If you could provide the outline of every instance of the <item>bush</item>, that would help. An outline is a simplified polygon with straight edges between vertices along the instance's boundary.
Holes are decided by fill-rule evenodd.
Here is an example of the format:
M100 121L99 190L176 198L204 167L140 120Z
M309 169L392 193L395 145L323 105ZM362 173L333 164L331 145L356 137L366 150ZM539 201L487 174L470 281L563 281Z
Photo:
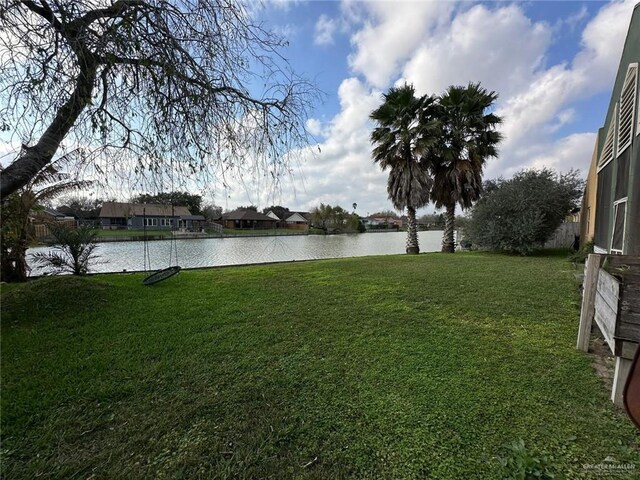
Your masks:
M53 224L48 226L55 241L52 251L45 253L37 253L32 256L35 263L50 269L51 273L55 274L60 273L70 273L74 275L86 275L89 271L90 267L100 262L96 261L99 257L94 253L97 246L95 239L97 235L97 231L89 226L82 226L74 228L61 224Z
M549 240L555 231L576 204L581 195L584 183L579 177L577 171L571 171L567 174L559 174L549 169L521 171L509 180L500 179L487 182L485 186L485 192L473 209L466 231L468 238L478 247L504 251L525 255L529 254Z

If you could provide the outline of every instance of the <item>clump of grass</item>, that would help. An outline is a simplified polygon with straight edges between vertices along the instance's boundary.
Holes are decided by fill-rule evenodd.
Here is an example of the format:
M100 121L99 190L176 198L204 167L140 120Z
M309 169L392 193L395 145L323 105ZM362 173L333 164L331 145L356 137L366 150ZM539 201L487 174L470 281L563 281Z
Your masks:
M110 285L92 278L69 276L67 277L46 277L25 283L18 286L14 286L2 296L1 313L3 324L29 324L52 319L74 317L80 314L92 311L104 304L109 297Z
M589 254L594 253L594 246L593 241L589 241L581 246L578 251L574 252L569 256L569 260L573 263L577 263L584 264Z
M558 473L558 469L554 462L554 457L547 455L533 452L526 447L524 440L518 439L505 447L505 455L498 458L499 462L504 470L504 478L510 480L561 480L566 477Z

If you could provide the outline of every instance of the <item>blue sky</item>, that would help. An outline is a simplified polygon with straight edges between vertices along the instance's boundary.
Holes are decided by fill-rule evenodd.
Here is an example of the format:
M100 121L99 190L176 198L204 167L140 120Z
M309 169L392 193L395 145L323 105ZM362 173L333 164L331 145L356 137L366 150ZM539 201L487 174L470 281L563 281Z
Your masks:
M387 175L372 163L369 136L373 126L368 118L371 111L379 106L382 94L392 86L405 82L414 83L418 94L440 94L448 85L476 82L500 94L495 111L504 118L501 130L504 137L497 158L488 160L484 178L509 177L522 168L548 167L564 172L574 168L586 175L594 147L597 130L602 126L633 9L638 0L588 1L540 1L514 2L342 0L338 1L266 0L262 3L246 0L252 16L288 40L289 44L281 53L288 58L294 71L317 84L325 96L310 113L306 128L316 137L317 145L295 153L292 174L274 186L261 170L248 168L244 177L232 182L215 182L194 186L193 191L203 194L206 200L230 209L251 203L262 208L276 203L294 210L310 210L321 202L349 208L356 202L361 215L392 208L386 192ZM119 191L94 192L101 196L118 196L125 199L134 193L125 186ZM0 142L0 152L17 146ZM429 206L418 213L434 211Z
M586 175L598 128L602 126L635 0L607 2L517 2L301 1L271 0L258 14L268 27L284 34L291 44L284 52L297 72L315 81L327 96L314 110L308 125L317 138L322 153L305 154L297 173L275 190L266 186L253 188L250 180L224 194L223 205L229 207L250 202L262 205L279 203L298 209L309 209L321 202L348 206L356 201L360 215L391 207L386 195L386 175L371 163L368 136L371 129L367 114L379 104L381 94L396 83L407 81L414 83L418 93L440 94L448 85L477 81L500 94L497 111L504 117L504 140L498 159L489 161L484 177L509 176L523 168L548 166L560 171L578 168Z

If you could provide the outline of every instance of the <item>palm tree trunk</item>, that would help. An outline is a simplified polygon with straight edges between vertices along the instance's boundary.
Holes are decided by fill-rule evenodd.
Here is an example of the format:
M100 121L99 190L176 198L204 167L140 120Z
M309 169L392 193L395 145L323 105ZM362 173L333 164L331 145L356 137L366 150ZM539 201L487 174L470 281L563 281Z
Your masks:
M417 233L416 212L414 207L407 207L408 221L407 229L407 233L406 254L419 254L419 246Z
M445 228L443 236L442 247L442 252L447 253L454 253L455 249L454 232L455 224L455 202L451 202L450 204L446 206L445 219Z

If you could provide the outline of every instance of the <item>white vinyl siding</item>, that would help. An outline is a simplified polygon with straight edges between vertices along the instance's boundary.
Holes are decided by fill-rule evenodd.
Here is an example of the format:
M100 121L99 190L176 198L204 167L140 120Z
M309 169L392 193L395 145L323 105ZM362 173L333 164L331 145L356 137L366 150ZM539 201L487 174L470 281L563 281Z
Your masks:
M603 147L598 163L598 171L605 167L608 163L612 161L614 157L614 148L615 128L617 108L617 103L612 118L605 139Z
M623 86L622 92L620 96L619 110L618 143L617 154L620 155L624 150L630 146L633 135L633 130L635 123L635 107L637 87L638 63L629 65Z

